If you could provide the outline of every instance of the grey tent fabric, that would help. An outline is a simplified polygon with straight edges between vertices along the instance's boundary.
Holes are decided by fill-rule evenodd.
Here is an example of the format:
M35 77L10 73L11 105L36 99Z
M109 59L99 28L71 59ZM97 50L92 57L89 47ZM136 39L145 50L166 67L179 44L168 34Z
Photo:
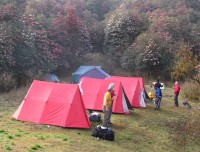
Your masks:
M80 66L72 75L72 83L79 83L81 78L86 77L92 78L105 79L106 77L110 77L110 75L103 70L102 71L102 67L100 66Z

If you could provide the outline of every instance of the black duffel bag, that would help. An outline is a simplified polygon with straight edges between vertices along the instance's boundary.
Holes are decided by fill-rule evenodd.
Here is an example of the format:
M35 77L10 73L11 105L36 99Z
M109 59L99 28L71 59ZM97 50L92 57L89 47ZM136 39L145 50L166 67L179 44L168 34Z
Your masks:
M92 130L92 136L106 140L113 141L114 141L114 130L113 132L110 128L99 126L98 126Z
M89 116L89 120L95 122L100 122L101 118L101 115L98 113L90 113Z

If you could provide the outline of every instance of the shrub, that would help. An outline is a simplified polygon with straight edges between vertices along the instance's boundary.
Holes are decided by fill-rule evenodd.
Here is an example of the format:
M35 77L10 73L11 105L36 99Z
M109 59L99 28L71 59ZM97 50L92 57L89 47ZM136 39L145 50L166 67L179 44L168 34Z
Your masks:
M7 151L11 151L13 149L9 146L5 146L4 149Z
M181 92L182 92L181 95L183 99L187 99L191 101L198 102L200 101L200 95L199 97L200 91L200 86L198 84L190 82L186 82L186 83L182 85Z
M43 147L38 144L36 144L30 148L33 150L37 150Z
M9 91L15 87L16 87L16 83L14 77L13 79L13 74L8 72L3 72L0 76L0 92L5 92Z

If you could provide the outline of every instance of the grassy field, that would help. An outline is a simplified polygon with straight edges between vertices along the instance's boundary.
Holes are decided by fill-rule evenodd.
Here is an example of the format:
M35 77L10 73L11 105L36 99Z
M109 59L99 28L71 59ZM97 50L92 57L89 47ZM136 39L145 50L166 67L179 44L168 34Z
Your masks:
M179 108L174 107L173 98L173 93L171 88L166 88L163 92L163 99L161 105L161 110L157 111L154 110L155 105L152 103L147 103L147 108L143 109L135 109L128 115L113 114L111 120L113 123L112 128L115 133L115 141L98 140L91 136L92 129L102 123L92 123L91 129L70 129L52 126L42 125L31 123L12 120L12 116L24 97L29 87L27 87L5 94L0 94L0 152L6 151L21 152L31 152L35 151L44 152L100 152L165 152L200 152L200 104L196 104L192 103L192 108L190 109L183 106L181 100L179 100L180 106ZM150 90L149 86L146 87L148 93Z

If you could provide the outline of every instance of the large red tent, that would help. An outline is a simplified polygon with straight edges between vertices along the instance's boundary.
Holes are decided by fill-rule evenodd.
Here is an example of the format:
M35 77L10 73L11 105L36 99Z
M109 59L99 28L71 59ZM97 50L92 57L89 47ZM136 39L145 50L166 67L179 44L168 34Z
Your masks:
M127 77L117 76L113 76L105 79L119 81L121 82L125 92L132 106L138 108L145 108L146 106L145 102L144 101L144 97L143 95L145 90L144 89L144 83L142 78L138 77Z
M103 80L92 78L82 78L80 82L80 87L82 91L83 102L84 102L86 109L95 110L102 110L103 101L104 95L107 90L110 83L114 83L115 84L115 88L114 90L116 95L115 98L116 98L113 102L113 113L129 114L129 109L133 109L131 107L131 105L123 90L123 88L121 82L113 80Z
M87 116L84 104L83 103L79 88L77 84L65 84L49 82L34 80L30 88L21 104L17 110L14 114L13 117L18 120L27 121L42 124L46 124L59 126L71 128L90 128L90 123Z

